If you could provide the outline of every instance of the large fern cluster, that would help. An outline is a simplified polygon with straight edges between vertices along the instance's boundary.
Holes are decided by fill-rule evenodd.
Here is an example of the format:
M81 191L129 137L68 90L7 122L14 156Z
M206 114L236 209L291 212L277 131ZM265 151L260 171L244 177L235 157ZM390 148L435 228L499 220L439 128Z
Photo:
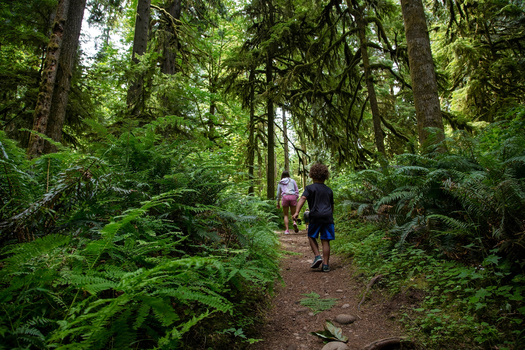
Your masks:
M4 174L0 183L4 208L0 224L0 238L3 246L0 275L0 348L116 349L191 348L238 343L250 340L246 337L255 322L253 311L260 299L268 293L278 272L276 261L277 240L268 217L272 209L267 203L239 195L227 180L230 170L222 165L224 161L195 144L189 145L177 141L167 144L155 131L161 121L115 138L108 135L107 142L95 145L90 155L65 151L29 162L15 146L2 137L2 162Z
M429 155L403 154L397 157L396 165L377 170L364 170L357 179L361 183L345 203L356 209L357 214L370 220L388 223L389 237L402 246L407 240L430 247L437 247L451 256L461 257L481 261L492 249L496 249L513 260L522 259L525 254L523 242L525 238L525 137L522 132L525 122L523 113L511 122L495 124L475 138L462 134L456 134L447 140L448 152Z
M448 152L427 155L407 154L397 156L395 164L381 169L363 171L356 175L340 177L334 181L334 192L339 193L342 204L339 216L339 236L335 250L351 254L361 270L373 276L383 274L382 282L393 290L409 296L415 290L423 290L426 296L415 314L407 311L408 326L431 348L461 348L463 344L451 345L455 339L462 339L481 348L495 347L520 348L524 338L525 304L523 284L525 260L525 149L525 111L515 111L511 121L494 124L475 137L461 133L455 134L446 140Z

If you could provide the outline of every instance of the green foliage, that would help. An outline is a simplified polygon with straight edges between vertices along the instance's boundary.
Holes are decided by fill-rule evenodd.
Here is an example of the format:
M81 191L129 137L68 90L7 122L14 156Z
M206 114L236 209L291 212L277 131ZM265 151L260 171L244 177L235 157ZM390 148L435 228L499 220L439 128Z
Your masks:
M332 341L348 342L348 337L344 336L342 333L342 329L333 325L333 323L329 321L326 321L324 325L324 331L312 332L310 334L320 337L323 341L327 342Z
M317 314L323 311L331 309L337 302L337 298L320 298L320 295L314 292L310 293L302 294L307 297L300 300L300 304L304 306L308 307L315 313L313 314Z
M194 348L206 343L210 346L255 341L249 337L257 320L253 310L269 292L278 273L277 244L270 204L238 193L227 182L230 170L212 156L206 157L202 151L195 157L196 145L169 144L157 137L157 124L146 126L120 138L109 138L113 144L97 144L93 156L64 152L45 156L30 164L12 142L2 139L2 163L6 174L0 188L10 200L4 204L12 214L2 218L0 229L3 245L0 275L0 343L9 348L99 349L104 348ZM24 233L31 232L30 237L12 233L14 229ZM29 186L26 196L22 185Z
M337 221L340 228L338 238L334 243L334 251L352 256L359 269L369 276L384 275L379 284L401 295L421 295L419 307L415 313L405 309L404 318L408 327L429 348L461 348L467 345L479 348L499 347L516 350L524 341L523 326L525 319L523 272L525 251L522 246L525 217L525 169L523 165L523 155L525 147L523 111L516 110L511 121L495 124L474 138L460 133L447 139L448 153L429 156L406 154L399 157L397 165L379 170L366 170L355 176L340 176L333 187L342 189ZM457 338L465 341L457 343Z

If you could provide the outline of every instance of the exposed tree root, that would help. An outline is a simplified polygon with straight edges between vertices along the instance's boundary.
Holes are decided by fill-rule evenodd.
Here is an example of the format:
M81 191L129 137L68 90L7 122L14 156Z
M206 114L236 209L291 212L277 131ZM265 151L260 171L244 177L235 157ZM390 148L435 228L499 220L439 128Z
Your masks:
M403 349L403 344L409 345L413 345L412 344L407 338L401 337L390 337L392 338L387 338L378 340L373 342L361 349L364 350L381 350L386 348L384 347L389 347L388 349L393 346L399 345L399 349Z
M374 277L373 277L367 285L364 293L362 298L357 307L358 311L360 311L360 307L361 305L364 301L370 289L376 281L383 277L383 275L378 275Z

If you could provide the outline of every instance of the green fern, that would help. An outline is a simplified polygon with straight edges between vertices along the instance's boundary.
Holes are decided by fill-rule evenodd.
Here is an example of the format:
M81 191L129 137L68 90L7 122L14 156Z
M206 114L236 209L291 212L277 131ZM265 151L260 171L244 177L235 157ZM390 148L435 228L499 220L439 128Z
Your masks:
M310 293L302 294L307 297L300 300L300 304L304 306L308 307L313 311L314 315L327 310L331 309L336 303L338 299L334 298L320 298L320 295L314 292Z

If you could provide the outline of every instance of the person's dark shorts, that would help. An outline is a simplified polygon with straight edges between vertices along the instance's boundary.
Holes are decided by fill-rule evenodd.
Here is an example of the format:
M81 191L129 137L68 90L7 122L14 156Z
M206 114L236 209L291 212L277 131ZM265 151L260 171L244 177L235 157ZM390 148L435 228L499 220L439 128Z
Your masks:
M316 239L320 236L321 240L334 240L335 238L335 228L334 224L314 224L310 223L308 226L308 236L313 238Z

